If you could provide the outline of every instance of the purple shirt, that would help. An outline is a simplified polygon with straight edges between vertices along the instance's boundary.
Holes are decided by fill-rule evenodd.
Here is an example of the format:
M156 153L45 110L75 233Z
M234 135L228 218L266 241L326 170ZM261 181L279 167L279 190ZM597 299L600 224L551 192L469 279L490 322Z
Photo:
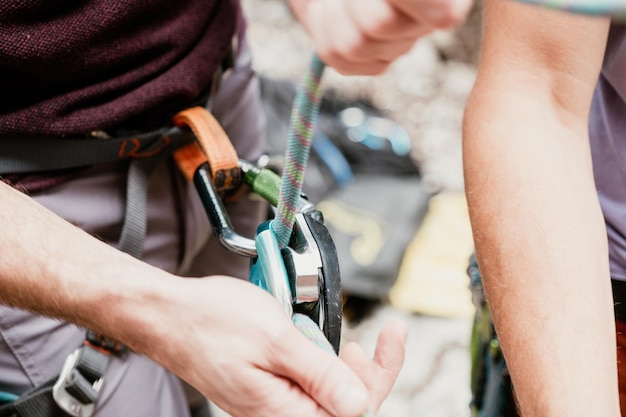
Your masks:
M0 0L0 135L76 134L123 125L135 128L144 128L153 124L162 125L175 113L201 97L208 85L214 71L227 55L237 27L239 8L237 0Z
M610 32L603 67L593 99L590 117L590 134L595 180L608 232L611 274L614 279L626 281L626 26L613 25Z

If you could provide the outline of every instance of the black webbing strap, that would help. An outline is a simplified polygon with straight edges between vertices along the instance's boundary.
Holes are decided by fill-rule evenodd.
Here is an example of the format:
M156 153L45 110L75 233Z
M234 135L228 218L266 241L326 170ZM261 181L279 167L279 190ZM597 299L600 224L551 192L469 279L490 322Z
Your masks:
M18 399L11 403L0 406L0 417L65 417L68 415L60 409L54 400L52 394L53 386L56 381L56 377L39 386L35 387L21 395Z
M181 129L177 127L170 127L139 134L124 135L117 137L110 137L104 132L94 132L92 136L78 137L46 137L42 136L24 137L3 136L0 141L0 173L5 174L18 174L43 172L98 164L131 158L148 158L162 151L173 152L172 147L190 143L194 138L190 131Z

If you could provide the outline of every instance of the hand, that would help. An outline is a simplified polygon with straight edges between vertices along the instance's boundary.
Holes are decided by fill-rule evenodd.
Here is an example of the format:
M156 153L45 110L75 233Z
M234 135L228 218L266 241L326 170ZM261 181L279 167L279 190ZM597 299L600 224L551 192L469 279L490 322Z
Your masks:
M436 29L450 28L463 22L472 4L472 0L289 0L294 12L312 38L317 53L326 64L347 75L372 75L381 73L397 58L410 50L418 38Z
M158 334L149 352L144 352L184 379L234 417L252 416L259 417L291 417L295 415L327 417L356 417L368 410L376 410L391 389L403 360L405 332L401 326L391 325L382 332L374 360L368 360L361 349L351 345L342 356L346 362L314 345L296 329L279 305L268 293L244 281L226 277L213 277L204 279L179 279L176 286L168 289L169 297L168 308L156 308L152 315Z

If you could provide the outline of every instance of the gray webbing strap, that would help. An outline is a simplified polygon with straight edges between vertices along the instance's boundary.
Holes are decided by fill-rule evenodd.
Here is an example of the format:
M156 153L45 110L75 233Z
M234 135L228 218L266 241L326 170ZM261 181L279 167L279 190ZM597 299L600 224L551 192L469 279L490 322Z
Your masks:
M130 162L127 181L126 204L124 222L118 244L119 249L137 258L141 257L143 249L143 242L146 234L147 222L147 193L150 176L155 167L154 158L148 159L136 159Z
M125 216L121 234L118 244L119 249L137 258L141 257L143 249L143 245L146 234L147 222L147 196L149 183L151 175L157 165L171 155L169 152L160 152L154 156L147 158L136 158L131 161L129 168L127 180L126 203Z

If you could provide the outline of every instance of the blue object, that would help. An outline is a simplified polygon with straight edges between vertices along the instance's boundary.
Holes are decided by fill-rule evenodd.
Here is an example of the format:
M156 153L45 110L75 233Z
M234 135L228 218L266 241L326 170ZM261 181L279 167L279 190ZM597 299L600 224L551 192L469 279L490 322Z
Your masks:
M312 146L315 151L329 170L333 176L338 185L342 187L353 181L354 175L348 162L342 153L326 134L318 130L314 134Z
M409 154L411 147L411 141L407 131L401 125L394 121L385 117L369 115L363 110L357 107L350 107L341 111L339 115L340 120L346 131L348 138L354 142L358 142L374 150L379 150L385 148L387 141L395 154L402 156Z
M18 399L20 397L16 395L11 393L0 391L0 405L12 402Z
M582 0L516 0L520 2L542 6L552 9L559 10L581 14L596 16L610 16L615 19L622 20L626 17L626 3L622 0L590 0L586 1Z
M256 248L258 256L251 261L251 267L249 277L249 281L254 284L265 290L277 299L290 318L293 314L293 308L292 293L288 275L284 262L277 237L272 227L273 219L259 225L255 238Z

